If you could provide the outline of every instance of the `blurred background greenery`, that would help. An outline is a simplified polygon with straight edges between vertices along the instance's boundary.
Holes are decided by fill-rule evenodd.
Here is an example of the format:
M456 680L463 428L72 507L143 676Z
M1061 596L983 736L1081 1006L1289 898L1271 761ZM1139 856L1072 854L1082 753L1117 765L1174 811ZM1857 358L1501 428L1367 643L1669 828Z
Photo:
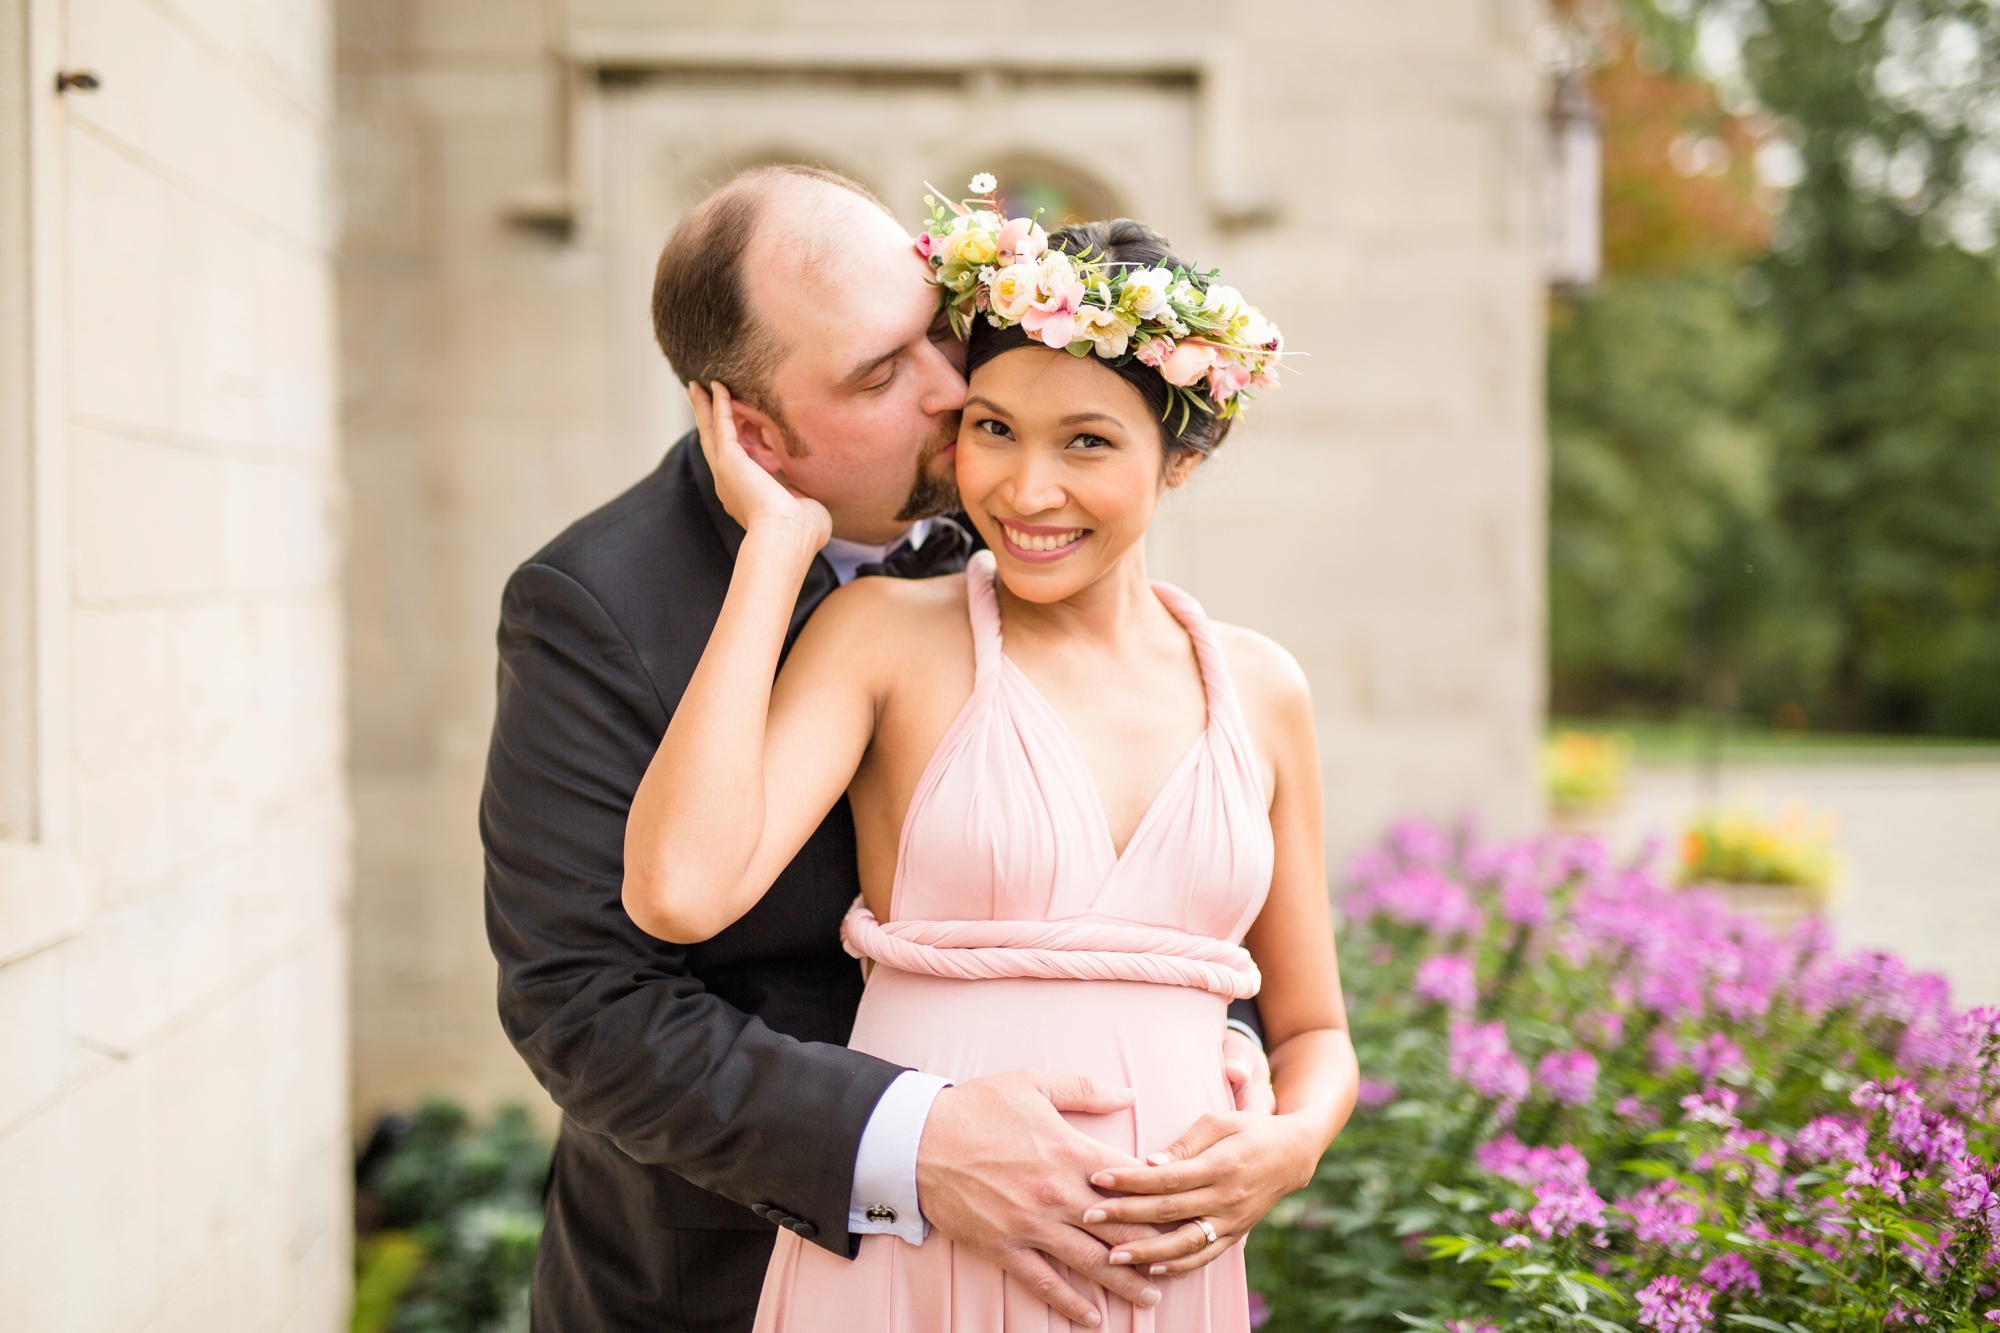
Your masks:
M1550 646L1552 712L1571 717L1670 720L1702 715L1724 728L2000 737L2000 285L1992 251L2000 172L1995 78L2000 19L1984 0L1632 0L1562 7L1583 42L1604 140L1604 277L1589 288L1554 295L1547 369L1551 451Z

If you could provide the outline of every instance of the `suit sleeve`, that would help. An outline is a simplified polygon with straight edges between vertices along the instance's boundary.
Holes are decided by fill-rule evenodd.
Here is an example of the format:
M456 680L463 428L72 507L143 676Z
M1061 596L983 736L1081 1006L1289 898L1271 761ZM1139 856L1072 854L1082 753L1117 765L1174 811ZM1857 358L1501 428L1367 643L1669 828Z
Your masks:
M688 969L685 950L640 932L621 907L622 853L627 810L668 721L668 711L615 623L583 585L551 566L530 564L515 572L503 598L496 719L479 819L485 850L487 931L499 965L498 1008L509 1039L568 1118L613 1141L636 1161L667 1167L696 1185L747 1206L772 1205L816 1227L815 1242L845 1256L852 1173L861 1135L879 1097L901 1069L846 1047L791 1039L710 994Z

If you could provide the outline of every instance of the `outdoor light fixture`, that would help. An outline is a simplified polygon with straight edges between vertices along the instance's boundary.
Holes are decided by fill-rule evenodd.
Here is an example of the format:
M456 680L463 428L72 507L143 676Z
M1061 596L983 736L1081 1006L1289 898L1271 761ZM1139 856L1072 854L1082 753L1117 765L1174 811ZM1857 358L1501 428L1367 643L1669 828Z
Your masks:
M1557 287L1588 286L1599 279L1602 264L1601 219L1602 145L1599 118L1591 98L1584 70L1572 66L1556 76L1550 112L1545 224L1547 279Z

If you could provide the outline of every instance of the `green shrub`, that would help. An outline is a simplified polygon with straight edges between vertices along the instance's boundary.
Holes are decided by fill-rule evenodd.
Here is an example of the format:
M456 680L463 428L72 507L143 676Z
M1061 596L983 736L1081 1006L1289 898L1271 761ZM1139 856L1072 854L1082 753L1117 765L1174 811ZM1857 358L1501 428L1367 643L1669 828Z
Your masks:
M527 1333L529 1283L542 1224L541 1196L551 1156L548 1144L537 1136L523 1107L503 1107L486 1127L476 1129L459 1106L440 1099L427 1104L407 1126L387 1124L381 1137L387 1146L365 1158L358 1185L364 1212L372 1213L370 1233L358 1241L354 1333Z

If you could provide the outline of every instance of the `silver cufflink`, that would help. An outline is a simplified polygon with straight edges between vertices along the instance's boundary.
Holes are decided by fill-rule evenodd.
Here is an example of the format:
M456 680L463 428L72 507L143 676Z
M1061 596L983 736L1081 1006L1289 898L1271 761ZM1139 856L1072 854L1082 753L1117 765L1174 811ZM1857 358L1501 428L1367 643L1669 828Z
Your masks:
M866 1220L877 1223L894 1224L897 1220L898 1214L894 1208L883 1204L876 1204L868 1207L865 1213Z

